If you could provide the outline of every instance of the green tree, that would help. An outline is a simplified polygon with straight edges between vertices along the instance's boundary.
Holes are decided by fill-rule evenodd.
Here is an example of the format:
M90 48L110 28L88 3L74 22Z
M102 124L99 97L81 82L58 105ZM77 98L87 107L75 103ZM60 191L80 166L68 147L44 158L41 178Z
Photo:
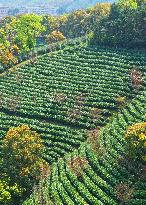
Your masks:
M3 179L0 179L0 204L3 205L9 205L16 204L15 202L19 203L20 199L20 197L24 194L22 193L26 190L22 188L20 188L20 187L17 183L13 183L12 185L10 178L5 176L3 176Z
M27 15L22 15L18 18L16 23L15 25L16 33L15 38L15 42L18 46L20 49L21 53L25 53L35 48L36 44L36 39L45 29L45 28L42 24L42 17L34 14L25 14Z
M121 0L120 2L112 4L111 9L109 15L104 16L96 25L93 37L94 42L104 45L112 46L133 47L138 47L138 46L142 47L146 46L146 14L145 9L146 11L146 6L144 3L143 6L132 6L133 4L129 1ZM129 3L124 6L125 2Z
M126 9L124 8L129 8L136 9L138 5L137 4L137 0L119 0L118 3L118 4L120 7Z

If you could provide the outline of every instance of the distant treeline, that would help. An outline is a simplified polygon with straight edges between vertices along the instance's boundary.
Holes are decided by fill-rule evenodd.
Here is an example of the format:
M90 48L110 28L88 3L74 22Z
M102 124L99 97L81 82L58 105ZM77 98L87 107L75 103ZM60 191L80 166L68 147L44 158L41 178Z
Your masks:
M121 0L118 2L113 4L107 3L99 3L95 6L85 10L79 10L72 13L59 16L53 16L49 15L40 16L33 14L20 15L15 17L7 17L1 20L0 25L0 62L2 66L6 68L18 63L24 59L33 57L35 49L41 42L46 45L48 45L67 39L71 39L86 36L91 44L95 44L99 45L121 47L146 47L146 7L145 0ZM31 51L32 57L30 54Z

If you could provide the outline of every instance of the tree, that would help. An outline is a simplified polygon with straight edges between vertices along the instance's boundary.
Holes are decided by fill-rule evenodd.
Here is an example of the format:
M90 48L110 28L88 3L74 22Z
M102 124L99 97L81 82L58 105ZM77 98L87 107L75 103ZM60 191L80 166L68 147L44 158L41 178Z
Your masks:
M134 68L130 70L130 75L132 87L136 90L139 91L140 87L141 88L143 84L143 79L141 71L136 67L134 67Z
M133 9L137 9L138 7L143 6L146 2L146 0L119 0L118 3L120 7L125 8L129 8L129 7Z
M137 0L119 0L118 3L118 4L120 7L126 9L124 8L129 8L136 9L137 7Z
M132 159L142 161L146 161L146 122L141 122L143 123L137 123L129 127L126 133L125 138L127 142L127 146L128 154Z
M48 35L47 40L49 44L57 42L62 41L66 39L64 35L59 31L53 31L52 33Z
M118 2L113 4L112 3L111 9L108 15L103 16L103 18L95 25L95 29L93 39L93 43L95 44L96 43L104 45L113 46L118 47L116 46L125 47L146 47L146 14L145 9L146 11L146 5L142 2L140 7L138 4L135 0L122 0Z
M48 167L47 163L42 159L42 155L44 151L44 147L43 142L39 134L38 135L35 131L31 131L28 125L20 125L22 126L14 127L10 128L5 137L2 143L2 150L3 158L2 162L3 172L11 179L12 183L17 183L22 187L30 190L34 183L36 183L39 179L42 167Z
M14 41L16 45L20 48L21 53L25 53L29 51L35 47L36 45L36 39L45 29L45 28L42 24L42 17L34 14L27 14L19 16L15 25L16 32L15 39Z
M21 15L16 17L6 18L0 22L1 27L0 28L0 61L4 66L5 67L9 67L17 63L19 58L19 56L27 55L29 51L33 51L33 50L36 46L36 40L45 29L45 28L42 24L42 17L34 14L24 14L26 15Z
M59 19L58 21L59 17L54 16L50 15L47 16L44 16L43 19L42 23L44 23L42 24L46 27L45 34L47 35L54 31L54 30L58 30L59 28Z
M68 165L72 170L77 177L79 178L83 178L84 171L88 166L88 160L87 162L86 158L83 158L79 156L75 157L70 159L72 160L68 161Z
M10 182L10 178L5 176L3 179L0 179L0 204L3 205L10 205L15 204L15 201L16 199L18 204L19 200L19 199L22 195L25 190L21 188L20 187L17 183L11 184Z

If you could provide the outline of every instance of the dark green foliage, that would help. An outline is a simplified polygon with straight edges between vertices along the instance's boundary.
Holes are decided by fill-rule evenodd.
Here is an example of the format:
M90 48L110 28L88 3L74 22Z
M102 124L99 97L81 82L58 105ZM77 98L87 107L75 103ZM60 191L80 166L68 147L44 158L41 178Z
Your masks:
M142 3L142 6L137 6L137 8L130 7L122 7L121 8L119 4L113 4L111 8L111 12L110 12L109 16L107 16L100 21L99 25L96 26L94 34L94 39L93 41L99 44L118 47L117 46L123 47L138 48L146 48L146 5Z

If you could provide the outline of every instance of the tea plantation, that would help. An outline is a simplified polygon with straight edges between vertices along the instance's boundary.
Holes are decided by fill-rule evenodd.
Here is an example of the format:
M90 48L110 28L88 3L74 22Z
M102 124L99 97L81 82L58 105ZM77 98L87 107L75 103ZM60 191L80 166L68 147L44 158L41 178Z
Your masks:
M85 46L66 46L65 49L40 56L33 64L29 63L0 75L0 138L1 140L11 126L17 126L21 124L28 124L32 130L34 130L41 134L46 148L44 157L51 167L51 173L41 191L41 199L45 201L44 205L50 204L61 205L83 205L87 204L94 205L117 205L121 204L136 205L146 205L146 179L144 179L141 166L137 167L133 164L129 164L125 157L125 149L126 143L124 137L127 128L134 123L146 121L146 87L145 83L146 67L146 54L141 51L140 52L123 49L98 48ZM130 73L132 68L138 68L143 77L143 87L137 90L133 88ZM34 191L24 205L35 205L39 204L40 196ZM120 191L123 187L127 192L126 199L122 197ZM117 100L121 98L125 100L121 103ZM128 194L132 196L128 201ZM48 198L53 202L46 202Z

